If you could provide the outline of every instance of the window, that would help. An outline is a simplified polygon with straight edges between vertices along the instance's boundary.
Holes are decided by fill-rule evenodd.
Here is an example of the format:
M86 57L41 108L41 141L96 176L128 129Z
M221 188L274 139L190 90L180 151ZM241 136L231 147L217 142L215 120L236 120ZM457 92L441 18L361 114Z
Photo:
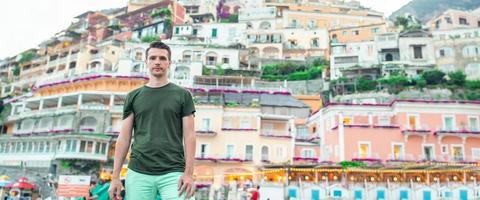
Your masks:
M33 149L33 142L28 142L27 151L29 153L31 153Z
M370 157L370 144L368 143L359 143L359 158L366 158Z
M465 69L465 74L467 74L467 77L470 77L475 79L480 78L480 63L468 63Z
M227 57L223 57L222 60L223 63L225 64L229 64L229 58Z
M452 24L452 21L450 17L445 17L446 22L450 24Z
M437 57L449 57L453 56L454 53L452 48L448 47L444 47L440 49L439 49L437 53Z
M210 120L209 118L206 118L202 119L202 131L209 131L211 130L210 125Z
M76 66L76 62L74 61L75 62L70 62L69 65L69 69L75 68Z
M198 33L198 29L193 29L192 33L193 35L197 35Z
M106 143L102 143L101 154L104 154L102 155L106 154L107 144Z
M232 128L231 121L231 119L229 118L224 118L223 121L223 128Z
M390 118L387 116L382 116L378 118L379 122L379 125L384 126L390 125Z
M21 152L23 153L27 152L27 142L22 142L21 144L22 148Z
M445 51L446 50L442 49L439 51L440 57L445 57Z
M441 145L441 153L444 154L448 154L448 146L446 145Z
M136 52L135 56L135 60L139 61L142 60L143 54L142 52Z
M250 161L254 160L253 159L253 145L246 145L245 148L245 160Z
M480 160L480 148L472 148L472 160L476 160L476 161Z
M51 148L51 146L50 142L47 141L45 145L45 152L50 152Z
M479 118L477 117L469 117L468 126L469 126L469 130L472 131L479 131Z
M86 147L86 143L88 142L84 141L81 141L80 144L80 148L79 152L83 153L84 151L85 153Z
M268 148L267 146L263 146L261 150L261 160L264 161L268 161L269 159L269 155Z
M201 144L200 147L200 156L201 158L205 158L208 154L207 150L208 146L207 144Z
M359 35L359 30L356 30L352 31L352 34L355 36Z
M319 39L317 38L315 38L311 40L311 47L314 48L318 48L319 46Z
M40 142L38 148L38 152L43 153L44 150L45 152L45 143L44 142Z
M175 34L179 34L180 29L178 28L180 27L176 27L175 30Z
M240 123L240 128L246 129L244 128L250 128L251 124L250 125L250 120L248 119L242 119Z
M390 158L396 160L401 160L405 159L404 156L404 149L403 144L393 144L393 148L392 150L393 156Z
M469 45L471 46L467 46L463 48L463 56L466 57L474 57L480 55L480 47L478 46L477 46Z
M343 31L342 34L344 36L348 35L348 32L347 31Z
M413 130L417 130L421 127L419 127L419 123L418 116L416 115L409 115L408 117L408 121L409 129Z
M224 158L231 159L229 158L234 158L234 145L230 144L228 145L227 146L226 153L226 157Z
M459 24L464 25L468 25L467 19L462 17L460 17L459 20Z
M353 118L350 116L344 116L343 120L343 124L346 125L354 124L353 123Z
M292 22L291 26L293 27L297 27L298 25L298 23L296 19L293 19Z
M101 143L100 142L96 142L95 149L95 154L99 154L100 153Z
M461 146L452 146L452 156L454 157L454 161L464 161L463 154L463 147Z
M311 149L304 149L301 153L301 157L304 158L314 158L315 156L315 152Z
M277 158L283 158L284 156L284 148L282 147L277 147L276 150L276 154Z
M423 59L422 50L422 46L415 45L414 47L413 45L414 55L414 59Z
M453 116L444 116L443 120L444 124L443 123L444 127L443 125L444 130L451 131L455 129L455 121Z
M217 29L215 28L213 28L211 34L212 38L216 38L217 36Z
M92 141L88 141L87 144L86 152L88 153L92 153L93 151L93 142Z
M375 28L373 28L371 29L372 33L377 33L381 30L377 27Z

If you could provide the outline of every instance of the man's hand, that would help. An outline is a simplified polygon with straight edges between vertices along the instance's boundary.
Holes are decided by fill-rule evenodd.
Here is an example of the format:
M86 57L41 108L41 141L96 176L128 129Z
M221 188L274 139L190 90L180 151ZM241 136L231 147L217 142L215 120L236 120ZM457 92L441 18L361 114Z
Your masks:
M192 176L186 175L185 174L180 177L178 185L179 194L177 195L181 196L183 192L185 195L185 199L189 199L193 196L195 192L194 183Z
M110 199L114 200L118 199L121 200L122 198L120 194L123 189L124 189L122 184L120 180L121 179L115 179L115 178L111 180L110 187L108 192L109 192Z

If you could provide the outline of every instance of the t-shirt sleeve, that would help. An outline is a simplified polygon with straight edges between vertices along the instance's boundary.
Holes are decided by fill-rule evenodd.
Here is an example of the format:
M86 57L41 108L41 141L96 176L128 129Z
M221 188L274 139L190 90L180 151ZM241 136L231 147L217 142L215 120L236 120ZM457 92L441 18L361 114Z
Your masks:
M182 106L182 117L188 116L189 115L195 113L195 108L192 96L190 92L188 91L187 90L184 94L184 102Z
M131 97L132 97L131 93L129 93L126 98L125 102L124 103L123 111L123 115L122 119L125 120L132 112L133 114L133 102Z

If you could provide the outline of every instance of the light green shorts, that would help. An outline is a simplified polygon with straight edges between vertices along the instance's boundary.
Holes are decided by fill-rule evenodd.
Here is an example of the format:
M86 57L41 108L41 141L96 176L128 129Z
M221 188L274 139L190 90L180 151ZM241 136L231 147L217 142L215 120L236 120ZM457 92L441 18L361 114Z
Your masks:
M178 197L178 184L179 178L184 174L181 172L173 172L163 175L148 175L136 172L130 169L127 172L125 181L126 197L127 200L155 200L157 196L160 196L161 200L184 200L185 193ZM190 200L194 200L193 196Z

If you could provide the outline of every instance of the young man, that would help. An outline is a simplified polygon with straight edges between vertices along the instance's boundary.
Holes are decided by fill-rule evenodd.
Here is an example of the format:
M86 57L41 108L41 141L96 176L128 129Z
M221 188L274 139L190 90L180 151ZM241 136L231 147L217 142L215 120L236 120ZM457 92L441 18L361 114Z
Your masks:
M125 181L126 199L131 200L154 200L158 193L162 200L190 199L194 194L193 166L195 150L194 115L195 110L192 97L189 91L168 81L168 73L171 62L171 52L169 47L161 42L152 42L146 52L146 62L149 72L150 78L147 84L130 92L127 96L124 107L122 128L116 143L113 175L110 190L110 197L120 199L120 193L123 188L119 176L121 168L129 148L133 130L133 143L131 149L131 156Z

